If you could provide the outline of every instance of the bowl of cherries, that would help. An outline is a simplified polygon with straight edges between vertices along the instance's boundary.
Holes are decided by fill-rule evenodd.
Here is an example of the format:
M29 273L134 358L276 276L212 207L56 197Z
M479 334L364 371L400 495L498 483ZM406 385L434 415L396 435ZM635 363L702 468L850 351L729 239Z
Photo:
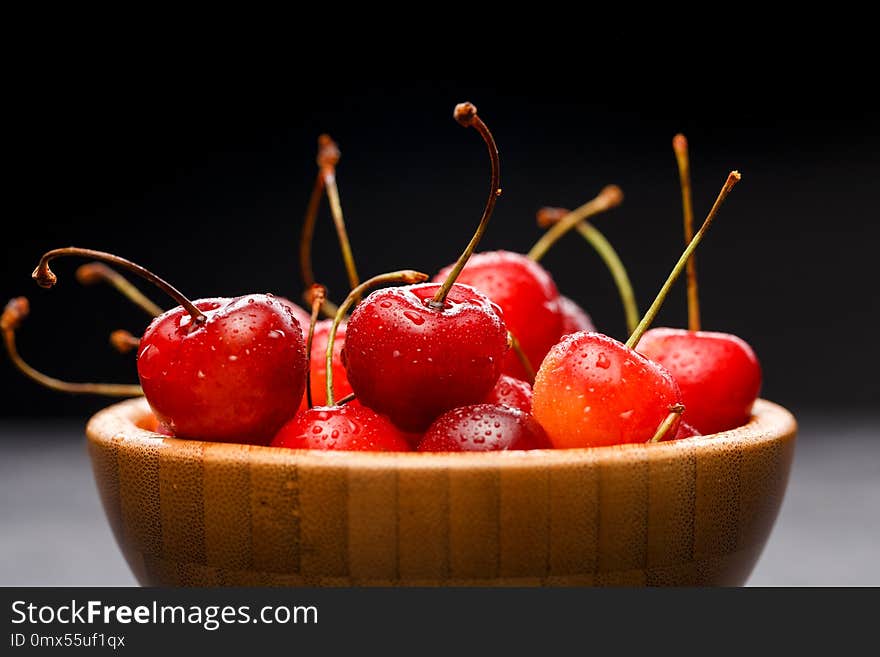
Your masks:
M303 225L300 260L305 284L304 305L268 293L192 300L153 272L111 253L71 247L45 252L32 275L39 286L52 287L58 280L49 263L67 257L87 258L75 275L82 284L110 283L154 317L140 338L120 330L110 337L116 348L136 354L139 385L62 382L34 369L18 353L15 337L30 309L24 296L8 302L0 324L12 363L29 377L59 391L127 397L93 416L85 429L98 492L119 545L138 580L145 585L290 585L294 586L429 585L736 585L744 583L761 553L781 504L795 447L796 421L786 409L758 397L763 374L748 343L735 335L701 330L693 255L740 175L732 171L699 229L694 231L687 143L681 134L673 140L682 192L686 247L648 310L640 316L628 277L615 251L589 219L622 203L622 191L611 185L577 209L543 208L537 219L547 230L528 254L476 251L501 192L499 157L494 138L471 103L455 107L454 118L483 137L491 163L489 195L476 231L457 261L432 276L414 269L381 273L361 282L347 237L335 175L340 151L326 134L319 139L316 182ZM621 295L630 335L623 343L598 331L587 313L561 292L539 260L558 239L572 230L580 233L606 263ZM319 206L327 197L352 290L336 307L311 272L310 246ZM689 328L650 328L672 284L687 271ZM163 311L119 272L134 274L158 287L175 305Z

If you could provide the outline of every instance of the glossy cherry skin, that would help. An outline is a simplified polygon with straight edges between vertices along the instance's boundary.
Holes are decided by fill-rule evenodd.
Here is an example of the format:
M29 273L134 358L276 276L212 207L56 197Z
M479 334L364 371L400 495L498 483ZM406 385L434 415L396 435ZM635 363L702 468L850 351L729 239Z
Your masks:
M755 353L745 341L732 334L667 328L656 328L646 332L639 342L638 351L668 369L680 386L685 406L685 419L704 435L720 432L746 424L751 416L752 407L760 391L762 380L761 368Z
M322 406L326 404L326 380L327 376L326 361L326 351L330 328L332 324L332 320L324 320L317 323L313 334L310 364L310 374L311 390L313 406ZM342 363L341 357L346 335L346 323L342 322L338 327L334 343L332 366L333 370L333 381L334 399L339 400L351 393L352 389L348 381L346 370ZM305 394L298 410L305 411L308 403ZM307 338L307 327L305 335Z
M496 384L487 396L483 399L483 403L503 405L520 410L527 413L531 413L532 401L532 387L529 383L506 374L502 374Z
M304 340L308 334L311 321L310 313L295 303L284 297L275 297L276 300L290 309L301 329Z
M390 418L400 428L408 432L422 432L441 414L449 409L481 401L494 386L500 374L502 362L508 350L507 331L499 309L485 295L470 287L457 284L452 287L443 308L438 310L429 305L440 285L431 283L415 285L382 289L372 293L357 306L349 319L343 356L350 384L361 403Z
M301 329L290 309L270 295L254 294L240 297L198 300L195 305L208 317L204 324L194 327L189 314L178 306L154 319L141 339L137 359L138 372L145 396L158 420L179 438L262 444L268 443L283 423L294 415L304 391L307 362Z
M699 436L703 435L698 430L688 423L683 420L679 424L673 439L676 440Z
M569 298L560 295L559 300L559 307L562 320L561 332L559 337L563 337L572 333L580 331L595 331L595 327L590 317L576 302Z
M536 377L533 396L533 414L546 431L554 446L560 448L584 447L643 442L650 440L669 413L671 406L681 403L681 393L673 376L661 366L602 333L578 332L563 338L547 355ZM677 424L670 431L675 432Z
M531 415L520 410L497 404L478 404L458 408L448 411L435 420L418 445L417 451L424 452L495 451L516 450L546 449L552 446L543 428Z
M271 446L298 449L306 449L356 451L391 451L400 452L413 450L404 436L388 419L361 405L354 406L347 404L342 406L325 407L314 407L296 415L281 428L271 442Z
M502 308L505 324L515 336L533 368L537 369L547 352L559 339L562 329L562 319L558 302L559 292L550 274L540 265L524 255L507 251L495 251L473 254L456 282L476 287ZM504 363L502 372L524 380L530 380L516 355L511 350ZM434 277L435 281L444 281L452 266L443 269Z

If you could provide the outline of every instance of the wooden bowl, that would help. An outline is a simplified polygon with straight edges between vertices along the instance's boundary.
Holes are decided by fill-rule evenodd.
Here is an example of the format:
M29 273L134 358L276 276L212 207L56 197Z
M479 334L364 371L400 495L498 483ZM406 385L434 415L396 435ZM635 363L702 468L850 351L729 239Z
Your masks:
M768 537L782 501L794 452L796 422L788 410L759 399L750 424L724 433L653 445L625 445L586 449L450 454L323 452L169 439L144 429L154 420L143 398L115 404L93 416L86 429L96 483L109 521L128 563L142 585L268 585L318 586L403 585L740 585L746 581Z

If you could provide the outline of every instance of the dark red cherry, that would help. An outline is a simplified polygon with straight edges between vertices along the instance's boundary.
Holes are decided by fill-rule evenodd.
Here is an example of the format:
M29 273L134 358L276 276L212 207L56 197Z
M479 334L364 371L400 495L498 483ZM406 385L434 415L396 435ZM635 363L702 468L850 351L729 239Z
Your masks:
M711 434L741 426L749 421L753 405L760 391L762 380L761 368L755 353L747 343L737 336L725 333L666 328L657 328L645 332L637 348L640 353L664 366L673 376L680 387L685 408L684 418L702 434Z
M305 337L308 333L310 322L310 313L297 304L284 297L275 297L276 300L283 305L289 308L300 327L303 335Z
M310 377L312 401L314 406L326 406L326 380L327 376L326 357L326 351L332 320L324 320L317 323L313 335L310 361L311 373ZM346 335L346 323L342 322L338 327L333 349L333 387L335 399L341 399L352 392L341 357ZM307 398L304 394L299 408L301 412L308 407ZM303 333L307 335L308 325Z
M410 432L423 431L445 410L482 401L498 380L503 359L508 349L506 328L498 309L485 295L470 287L456 284L452 287L441 309L433 307L432 300L440 286L431 282L411 286L387 288L372 293L356 307L348 322L343 358L349 381L356 396L363 404L389 417L399 428Z
M531 413L532 401L532 386L528 383L505 374L502 374L493 388L487 396L483 399L483 403L490 404L496 404L518 409L527 413Z
M270 295L254 294L231 299L223 298L198 300L195 305L207 319L196 325L190 313L178 306L154 319L140 341L137 366L144 393L157 418L178 437L227 442L268 443L282 425L297 411L305 386L307 362L301 329L289 307Z
M562 326L559 338L580 331L584 331L595 332L595 327L589 315L574 301L567 297L560 295L559 300L559 305ZM534 365L538 367L540 363Z
M459 275L457 282L475 287L487 296L502 309L505 323L518 341L533 368L537 369L547 352L559 339L563 327L559 304L559 292L549 273L540 265L524 255L508 251L494 251L474 254ZM511 351L504 362L503 372L524 380L530 379L515 354ZM434 281L443 281L452 270L450 266L443 269L434 277Z
M693 437L701 436L702 434L690 424L682 420L679 424L676 432L674 436L675 440L683 439Z
M411 451L411 447L403 435L388 419L361 405L346 404L342 406L325 407L317 406L299 413L283 426L271 442L271 446L298 449L339 450L354 451Z
M476 404L450 410L442 415L431 425L418 446L418 452L496 451L543 449L553 447L542 427L531 415L518 409L495 404Z
M598 333L580 332L564 337L548 354L537 373L533 396L533 414L546 431L554 446L561 448L598 446L649 441L669 414L671 407L681 404L681 392L673 377L662 366L609 337Z

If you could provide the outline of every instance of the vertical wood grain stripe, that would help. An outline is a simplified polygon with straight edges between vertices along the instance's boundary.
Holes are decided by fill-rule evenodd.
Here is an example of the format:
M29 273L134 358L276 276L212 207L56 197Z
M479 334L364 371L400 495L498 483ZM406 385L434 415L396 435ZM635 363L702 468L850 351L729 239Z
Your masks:
M253 565L255 569L276 573L298 573L300 569L300 506L299 473L296 463L279 463L268 464L252 463L250 471Z
M770 533L785 492L788 469L785 465L792 457L794 441L789 439L766 444L744 451L741 462L741 483L738 525L739 529L738 544L742 546L763 542Z
M647 555L646 540L647 536L648 476L648 466L643 456L634 455L630 467L622 468L614 464L599 466L599 529L597 563L599 571L627 571L645 568Z
M162 447L161 441L156 440L154 444L149 444L141 450L117 450L117 458L119 479L120 505L124 535L129 545L146 556L160 556L162 548L162 534L160 500L159 467L159 452Z
M352 578L364 580L393 580L398 578L398 526L398 490L396 469L390 468L352 468L348 474L348 551L349 571Z
M161 514L163 555L172 555L191 563L205 563L205 534L203 476L203 460L204 443L197 441L182 441L174 450L163 450L160 455L159 470L159 495Z
M455 578L494 578L498 576L499 562L499 526L500 516L499 473L494 470L451 470L449 472L449 521L450 577Z
M726 450L714 452L707 452L697 456L696 494L694 540L694 557L699 560L734 552L738 545L741 490L740 472L741 468L742 450Z
M528 468L502 469L500 473L500 573L500 577L544 577L548 574L549 550L549 492L548 473L546 468L532 466Z
M449 502L448 477L445 471L426 469L400 471L398 486L399 534L399 577L405 580L431 579L442 580L449 578Z
M695 486L696 458L695 451L692 446L674 459L650 460L648 468L649 483L648 490L649 500L648 511L647 566L651 568L692 561L694 536L693 513L696 493Z
M551 575L560 576L572 574L583 574L591 579L596 567L596 548L598 541L598 469L591 465L571 465L554 469L549 481L550 509L550 565Z
M205 445L205 464L203 473L205 508L204 515L207 565L228 569L248 569L251 565L251 518L249 461L244 446L216 445ZM230 455L230 449L236 450Z
M99 495L109 523L116 539L120 546L125 545L123 538L123 528L119 481L119 472L117 456L118 450L118 442L125 439L120 436L106 443L99 443L89 440L87 446Z
M348 469L344 466L330 466L316 467L304 462L299 469L300 489L299 487L301 546L301 570L303 575L309 577L343 577L348 575L347 545L348 535L348 488L347 483Z

